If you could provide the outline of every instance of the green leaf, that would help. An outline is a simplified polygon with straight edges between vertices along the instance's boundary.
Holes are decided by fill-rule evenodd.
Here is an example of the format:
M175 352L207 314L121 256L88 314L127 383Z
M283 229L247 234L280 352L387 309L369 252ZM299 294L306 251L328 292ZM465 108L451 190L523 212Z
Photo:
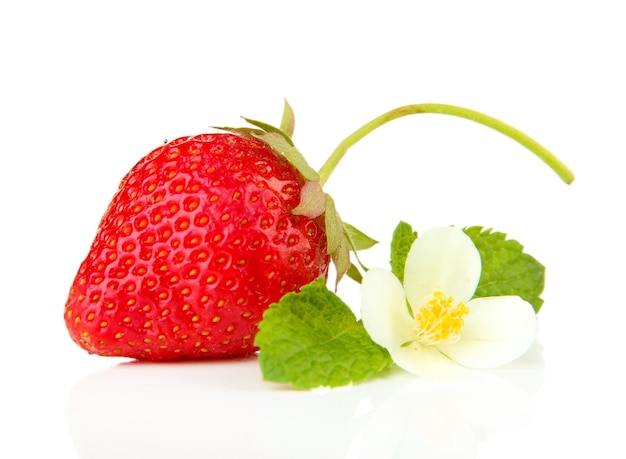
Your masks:
M260 347L259 361L264 380L281 383L288 383L297 388L308 389L323 386L335 387L363 381L393 364L387 351L373 342L362 325L358 324L354 315L348 306L325 286L321 279L303 287L299 293L288 293L279 302L272 305L265 313L254 344Z
M343 222L344 230L346 235L350 242L351 249L356 252L356 251L365 250L370 248L377 244L378 242L353 226L347 223Z
M417 238L417 233L413 231L411 225L401 220L400 222L396 227L392 236L390 262L392 273L396 275L400 282L404 283L404 274L406 259L413 243Z
M545 267L534 258L523 252L523 246L515 240L507 240L504 233L494 232L490 229L485 230L481 227L475 226L462 229L473 240L482 258L482 271L480 281L474 297L484 297L506 295L517 295L530 303L537 313L544 302L540 296L544 288Z

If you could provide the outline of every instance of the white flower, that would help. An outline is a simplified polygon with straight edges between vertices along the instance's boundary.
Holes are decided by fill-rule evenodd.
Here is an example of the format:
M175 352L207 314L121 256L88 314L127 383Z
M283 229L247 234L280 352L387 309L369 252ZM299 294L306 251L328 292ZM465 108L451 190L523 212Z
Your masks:
M388 349L395 363L409 372L420 375L434 375L458 368L457 364L472 368L494 368L513 361L525 353L535 341L537 329L537 319L532 305L517 296L486 297L472 299L481 276L481 261L479 252L470 238L462 230L452 227L438 227L424 232L412 245L405 264L404 286L393 273L382 269L371 269L365 274L361 288L362 297L361 316L365 329L376 343Z

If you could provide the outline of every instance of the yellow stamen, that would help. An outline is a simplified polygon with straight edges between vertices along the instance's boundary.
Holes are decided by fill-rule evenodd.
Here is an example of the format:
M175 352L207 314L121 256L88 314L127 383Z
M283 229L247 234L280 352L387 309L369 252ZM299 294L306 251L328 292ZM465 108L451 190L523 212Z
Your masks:
M441 291L436 291L425 301L420 306L415 316L416 326L414 330L414 341L424 345L431 345L455 342L459 339L464 323L463 317L470 311L465 304L461 302L455 302L451 296L445 296Z

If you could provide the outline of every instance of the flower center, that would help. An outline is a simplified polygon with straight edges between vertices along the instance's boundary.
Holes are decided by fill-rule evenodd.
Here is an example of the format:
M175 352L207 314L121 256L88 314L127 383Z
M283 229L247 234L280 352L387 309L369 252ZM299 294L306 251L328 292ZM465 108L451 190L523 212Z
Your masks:
M465 304L461 302L455 302L451 296L445 296L441 291L436 291L421 304L415 316L416 325L414 331L413 340L423 345L431 345L455 342L460 338L460 334L464 324L463 317L470 311Z

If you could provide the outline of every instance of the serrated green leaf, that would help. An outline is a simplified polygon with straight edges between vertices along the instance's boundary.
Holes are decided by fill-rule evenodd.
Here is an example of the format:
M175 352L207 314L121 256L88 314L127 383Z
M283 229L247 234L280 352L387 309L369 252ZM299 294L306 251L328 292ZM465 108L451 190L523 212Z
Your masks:
M482 272L478 287L475 293L474 297L484 297L506 295L517 295L530 303L537 313L544 302L539 295L543 292L545 279L545 267L534 258L523 252L523 246L515 240L507 240L505 233L495 232L489 229L483 231L483 227L472 227L464 228L464 232L471 238L480 253L482 262Z
M396 275L400 282L404 283L404 273L406 260L410 249L413 243L417 238L417 233L413 231L411 225L401 220L396 227L392 236L391 247L390 262L392 273Z
M307 389L323 386L336 387L361 382L393 364L387 351L373 342L347 305L336 295L327 288L321 279L303 287L299 293L289 293L265 312L254 344L260 347L259 361L264 380L282 383L289 383L297 388Z
M357 251L369 249L379 242L368 236L353 226L343 221L344 230L350 242L351 249L356 252Z

